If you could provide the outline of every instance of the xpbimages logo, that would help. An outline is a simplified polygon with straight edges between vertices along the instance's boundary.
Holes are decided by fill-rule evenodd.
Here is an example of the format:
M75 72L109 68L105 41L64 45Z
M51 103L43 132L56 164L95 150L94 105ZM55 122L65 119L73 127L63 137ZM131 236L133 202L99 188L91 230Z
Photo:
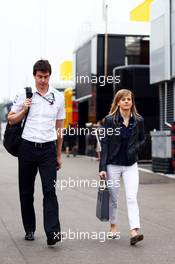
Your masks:
M77 177L74 178L68 177L68 179L60 179L54 180L54 187L57 188L62 191L63 190L67 188L73 189L74 188L84 188L82 189L89 188L95 188L95 189L99 188L102 190L103 190L107 187L106 186L109 188L119 188L120 186L120 180L114 179L109 180L109 178L107 181L99 179L99 180L94 179L88 180L90 179L84 179Z
M57 133L62 136L62 137L66 135L75 136L75 135L79 136L84 135L82 136L89 135L96 136L97 134L97 128L94 127L90 128L83 128L73 127L70 127L66 128L62 128L57 130ZM102 127L98 129L98 136L100 140L104 138L108 135L109 136L116 135L114 136L119 136L120 134L120 127L114 128L106 128Z
M68 231L65 231L61 232L61 237L61 242L63 242L63 240L96 240L102 243L108 240L114 239L114 234L110 232L100 231L101 232L91 231L92 232L86 231L81 231L77 229L76 231L72 231L71 229L68 229ZM115 235L115 239L118 240L120 239L120 232L116 232ZM60 234L60 233L54 233L54 239L59 238Z
M120 82L120 76L118 75L115 76L109 75L105 77L104 75L97 76L95 75L88 76L90 75L78 75L74 76L67 74L69 75L62 75L61 74L60 79L65 79L72 80L73 83L80 84L99 84L99 86L105 86L107 84L119 84Z
M87 75L88 76L78 75L76 77L76 83L80 84L84 83L82 84L90 84L88 83L95 84L99 84L101 86L105 86L107 84L119 84L120 82L120 76L113 76L109 75L106 77L102 75L97 77L98 76L93 75L90 77Z

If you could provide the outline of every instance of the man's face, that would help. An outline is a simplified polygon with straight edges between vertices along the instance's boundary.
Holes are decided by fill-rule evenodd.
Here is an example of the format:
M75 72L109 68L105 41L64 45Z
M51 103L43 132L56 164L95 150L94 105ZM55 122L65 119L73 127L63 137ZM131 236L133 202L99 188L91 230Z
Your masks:
M37 71L35 76L34 76L36 88L43 90L48 89L50 76L49 72L47 72Z

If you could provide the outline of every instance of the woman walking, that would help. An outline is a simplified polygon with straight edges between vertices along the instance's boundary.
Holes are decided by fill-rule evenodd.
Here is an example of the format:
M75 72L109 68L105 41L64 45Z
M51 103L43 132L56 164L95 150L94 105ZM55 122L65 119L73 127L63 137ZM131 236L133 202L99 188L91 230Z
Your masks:
M99 175L101 178L105 178L112 183L109 187L110 197L109 205L110 229L113 238L116 238L117 226L117 203L119 192L119 186L114 182L119 181L122 175L125 189L126 197L131 238L130 239L130 244L133 245L144 239L143 234L139 233L140 224L139 210L137 200L137 196L139 181L139 176L137 163L138 157L138 153L141 149L145 141L144 130L144 122L142 117L138 113L135 105L133 93L129 90L125 89L121 89L116 94L113 100L109 114L104 120L105 136L101 141L101 156L99 170ZM110 132L112 128L113 133Z

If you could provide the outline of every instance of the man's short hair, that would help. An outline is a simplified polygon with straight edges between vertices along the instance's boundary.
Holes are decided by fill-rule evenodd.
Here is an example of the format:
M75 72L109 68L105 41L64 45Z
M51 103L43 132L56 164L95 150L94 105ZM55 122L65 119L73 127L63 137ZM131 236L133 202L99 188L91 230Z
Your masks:
M34 64L33 69L33 75L35 76L38 70L39 71L44 72L44 73L49 72L50 76L52 72L51 66L48 60L39 60Z

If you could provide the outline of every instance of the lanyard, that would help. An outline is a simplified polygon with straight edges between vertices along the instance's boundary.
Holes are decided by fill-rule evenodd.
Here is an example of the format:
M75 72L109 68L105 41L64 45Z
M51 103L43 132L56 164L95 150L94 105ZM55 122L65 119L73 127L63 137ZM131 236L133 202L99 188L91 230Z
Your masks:
M53 105L55 100L55 98L54 93L51 93L52 97L53 98L48 98L44 96L42 96L39 92L35 92L45 100L48 101L50 105Z

